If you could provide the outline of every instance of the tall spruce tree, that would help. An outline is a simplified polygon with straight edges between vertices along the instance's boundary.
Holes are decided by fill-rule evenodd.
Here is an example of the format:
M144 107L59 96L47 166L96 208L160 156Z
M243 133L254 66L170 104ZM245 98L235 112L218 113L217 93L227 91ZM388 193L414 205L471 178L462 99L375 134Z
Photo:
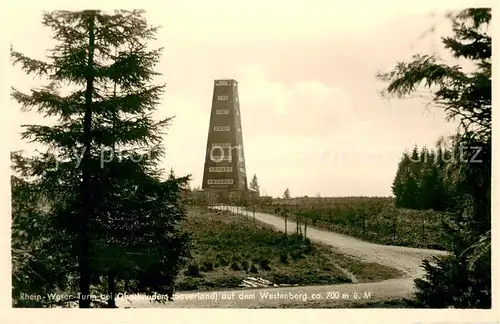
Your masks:
M405 196L406 192L406 180L408 168L410 162L409 157L407 152L404 152L402 158L398 164L398 168L392 185L392 191L395 197L395 203L396 207L406 207L406 200Z
M420 168L419 164L420 158L417 149L414 148L411 155L405 151L398 165L398 169L392 186L393 193L396 198L395 202L397 207L417 209L418 208L419 194L419 176Z
M99 304L97 300L89 300L90 293L100 292L104 286L109 294L107 307L113 307L117 280L130 292L165 293L172 296L175 277L188 253L188 238L178 227L186 212L180 196L182 188L187 184L189 177L162 179L162 171L156 166L163 156L162 137L172 118L156 121L152 117L165 85L152 85L153 78L158 74L153 69L159 60L161 49L148 50L147 42L154 38L157 28L148 25L143 16L143 11L116 11L110 14L94 10L77 11L57 11L43 14L43 24L53 30L53 37L58 43L52 50L48 62L32 59L12 49L11 54L14 64L19 64L27 74L40 74L48 80L48 85L25 94L13 88L12 96L26 110L37 109L39 113L59 120L55 126L27 125L22 137L45 145L47 152L30 158L15 157L15 168L31 181L29 191L18 180L19 198L22 205L23 192L37 193L49 202L42 218L46 224L41 235L44 239L35 247L39 251L34 259L49 271L59 274L59 278L43 278L47 290L78 292L79 307L86 308ZM64 266L40 260L41 253L61 246L59 262L64 259ZM70 95L63 95L61 90L66 90ZM24 226L14 220L14 226ZM105 284L100 281L104 276L107 280ZM21 210L18 214L29 213Z
M458 65L449 65L430 55L415 55L411 62L400 62L391 72L379 74L379 78L389 83L384 95L404 97L414 92L421 84L434 91L433 103L446 112L449 119L459 119L460 124L459 134L453 139L451 152L456 163L447 163L446 177L453 189L454 199L449 210L452 216L448 229L452 238L453 254L447 257L435 258L435 262L423 261L426 272L425 278L416 280L417 298L423 307L491 308L491 115L491 38L488 29L491 18L491 9L485 8L465 9L457 14L451 15L452 19L454 36L442 38L445 48L449 50L455 58L467 59L475 65L474 71L468 72Z
M437 184L439 176L435 167L434 166L434 158L431 152L426 148L428 147L423 147L420 152L421 170L420 170L419 203L419 209L425 210L428 209L435 209L436 203Z

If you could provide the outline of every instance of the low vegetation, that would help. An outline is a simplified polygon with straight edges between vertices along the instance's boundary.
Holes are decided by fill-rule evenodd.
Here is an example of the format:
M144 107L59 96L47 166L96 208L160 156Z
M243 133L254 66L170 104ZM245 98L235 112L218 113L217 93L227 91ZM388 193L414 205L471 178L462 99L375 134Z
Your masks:
M366 264L354 258L340 254L330 247L312 243L308 240L296 235L285 235L264 224L251 222L245 217L222 211L214 211L201 208L193 208L189 211L187 219L183 225L192 235L192 258L178 280L177 291L194 290L209 290L238 287L245 277L260 277L279 285L306 285L348 283L352 281L353 277L362 282L375 281L398 277L400 272L392 268L376 264Z
M430 210L419 210L396 208L392 198L380 197L337 197L333 198L317 197L312 198L275 199L271 205L261 205L256 207L256 211L275 214L294 220L298 219L299 223L324 229L357 237L374 243L447 250L446 232L442 222L447 219L447 214L443 212L437 212Z

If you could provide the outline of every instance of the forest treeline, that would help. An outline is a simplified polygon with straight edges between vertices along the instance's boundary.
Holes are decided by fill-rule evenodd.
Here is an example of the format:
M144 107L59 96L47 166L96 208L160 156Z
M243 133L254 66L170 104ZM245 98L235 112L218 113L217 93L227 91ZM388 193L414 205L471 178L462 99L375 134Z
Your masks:
M396 207L423 210L432 209L438 211L445 211L452 207L456 202L454 198L456 194L455 180L452 168L466 158L463 152L465 148L460 146L459 137L452 137L447 139L443 138L439 140L434 148L429 148L425 147L419 148L416 145L411 151L407 151L402 154L392 186L392 191L395 198L395 203ZM477 147L473 148L479 157L482 147ZM481 163L480 159L471 159L473 163Z

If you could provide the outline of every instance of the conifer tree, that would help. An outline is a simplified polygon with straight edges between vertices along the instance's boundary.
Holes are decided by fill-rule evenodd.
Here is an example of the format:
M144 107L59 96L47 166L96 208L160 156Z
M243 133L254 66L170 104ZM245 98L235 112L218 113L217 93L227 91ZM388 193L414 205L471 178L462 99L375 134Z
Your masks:
M290 199L291 197L290 192L291 191L287 188L284 193L283 196L284 199Z
M433 209L439 211L443 211L452 206L454 196L452 192L454 186L450 182L447 175L448 170L451 170L454 162L445 156L452 154L449 150L443 147L444 138L436 145L436 150L430 150L424 147L420 150L418 162L411 162L411 158L405 151L399 163L396 175L393 181L392 190L395 197L395 203L396 207L419 209ZM413 165L413 171L417 173L413 176L409 165L414 163L419 163L418 170ZM414 188L418 185L418 191ZM411 155L415 155L414 151Z
M434 209L436 204L435 202L438 177L438 175L434 166L433 157L431 152L425 147L423 147L420 152L420 161L421 165L420 172L419 199L419 203L418 208L424 210L430 209Z
M38 190L39 186L36 181L25 179L26 174L22 173L22 159L18 152L11 152L11 161L19 163L12 166L18 166L13 171L18 174L11 176L12 226L11 244L12 258L12 285L13 307L39 307L50 304L54 300L49 300L48 296L61 291L75 284L71 279L70 274L75 272L73 264L68 262L68 245L69 241L65 235L54 227L53 219L47 217L48 210L47 206L48 200ZM40 296L40 300L20 298L21 294Z
M49 84L28 94L13 89L12 96L26 110L36 109L40 113L58 120L55 126L27 125L22 137L45 145L47 152L28 158L16 157L15 166L25 177L36 179L31 182L32 190L48 200L49 206L42 219L49 224L41 234L44 239L36 247L39 252L53 251L55 247L66 246L59 253L67 266L51 263L48 270L55 270L61 280L46 280L48 289L81 292L78 297L79 307L99 306L96 300L91 302L88 296L105 286L111 295L106 306L113 307L117 281L124 282L127 291L172 294L174 279L188 253L187 236L179 230L179 223L185 215L185 208L180 199L181 188L188 182L189 177L162 179L162 172L156 166L163 155L162 137L172 118L157 121L152 117L165 86L150 84L157 74L153 68L159 61L161 49L148 50L147 41L154 39L157 28L147 24L141 11L117 11L109 14L95 10L76 11L57 11L43 14L43 25L52 29L54 38L58 43L52 50L47 62L30 58L12 49L11 54L14 64L19 64L26 73L44 76ZM35 261L48 268L48 262L39 259L43 253L37 253ZM102 276L107 278L106 285L101 282ZM64 89L70 94L61 94Z
M377 75L379 78L389 83L384 95L403 97L412 94L421 84L434 91L433 103L446 111L448 119L458 119L460 123L460 130L453 140L451 152L455 161L447 164L446 176L448 182L453 188L454 201L448 209L452 216L448 229L452 239L453 255L435 259L433 263L425 261L423 265L426 271L425 278L416 280L417 298L423 307L491 308L491 110L491 38L488 29L491 18L491 8L470 8L452 16L454 37L443 37L443 44L455 58L467 59L473 63L475 68L473 72L468 72L458 65L451 66L431 55L415 55L412 61L398 63L393 71Z
M402 157L399 163L398 162L398 167L396 175L393 181L392 187L392 191L395 197L395 203L396 207L407 207L406 204L405 192L406 186L406 179L409 165L410 161L407 152L404 152Z
M256 175L255 173L250 183L249 187L254 190L258 192L259 194L260 192L260 187L258 183L258 180Z

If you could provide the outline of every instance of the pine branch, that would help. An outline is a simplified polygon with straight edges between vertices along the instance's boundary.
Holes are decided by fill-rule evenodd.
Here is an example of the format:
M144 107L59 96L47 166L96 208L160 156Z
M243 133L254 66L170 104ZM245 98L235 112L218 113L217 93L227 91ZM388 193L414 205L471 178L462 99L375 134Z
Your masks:
M12 63L14 65L20 64L22 70L28 74L33 74L41 76L48 74L54 69L54 66L48 63L42 61L29 58L22 54L13 50L11 46L11 50L10 54Z
M46 89L40 90L31 90L31 95L23 93L12 87L12 92L11 94L12 98L22 105L23 111L29 111L34 107L38 107L38 113L44 113L45 117L60 115L61 118L66 119L72 116L73 114L82 112L83 98L83 91L77 91L65 97L59 95L51 88L47 87Z

